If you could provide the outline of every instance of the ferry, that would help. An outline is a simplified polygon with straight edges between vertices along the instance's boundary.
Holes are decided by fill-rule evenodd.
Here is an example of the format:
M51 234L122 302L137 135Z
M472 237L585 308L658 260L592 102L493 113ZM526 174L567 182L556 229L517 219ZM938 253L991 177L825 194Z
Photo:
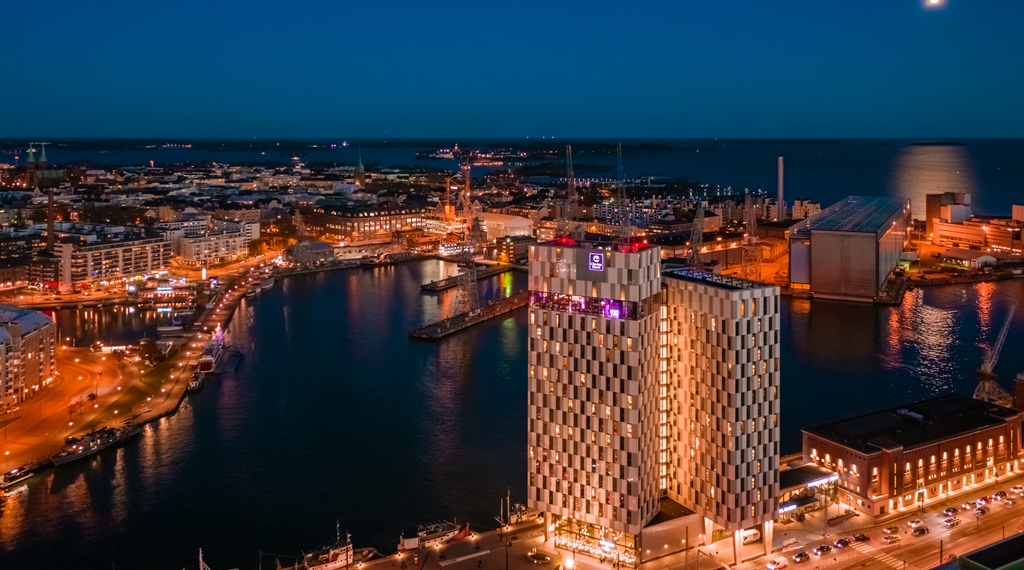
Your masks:
M335 541L324 545L308 553L304 553L297 567L306 570L335 570L343 568L347 568L351 565L358 564L375 558L379 553L373 548L354 549L351 543L351 536L346 534L343 540L339 530Z
M400 538L398 548L399 552L436 547L454 541L468 537L470 533L469 523L458 524L457 522L439 521L404 530Z
M223 352L221 344L215 340L211 340L206 345L198 361L198 372L203 373L212 372L218 363L221 357Z
M56 465L61 465L79 459L85 458L126 440L141 432L142 427L138 425L133 425L118 429L109 427L101 428L80 437L67 438L65 448L60 452L51 456L50 460Z

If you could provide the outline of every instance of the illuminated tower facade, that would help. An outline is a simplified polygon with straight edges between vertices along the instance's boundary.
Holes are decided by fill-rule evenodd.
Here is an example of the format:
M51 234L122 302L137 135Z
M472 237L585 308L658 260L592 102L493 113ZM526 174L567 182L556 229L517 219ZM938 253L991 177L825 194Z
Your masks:
M638 537L643 526L657 513L661 494L656 448L659 418L657 407L659 300L661 295L660 252L658 247L591 242L563 238L531 248L529 267L530 306L529 315L529 448L529 506L546 513L548 532L554 527L555 545L601 556L631 567L638 559Z
M678 442L674 473L667 487L667 496L705 518L705 534L710 536L716 526L733 534L733 551L738 565L745 531L758 528L766 555L770 553L778 505L779 437L779 289L761 283L688 269L666 272L666 359L677 409L673 429Z

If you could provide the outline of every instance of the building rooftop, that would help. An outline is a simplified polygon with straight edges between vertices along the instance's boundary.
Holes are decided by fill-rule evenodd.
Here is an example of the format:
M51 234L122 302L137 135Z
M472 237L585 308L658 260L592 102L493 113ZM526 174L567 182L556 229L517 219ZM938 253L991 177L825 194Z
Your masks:
M880 450L900 447L910 449L949 439L957 436L1004 423L1006 419L1022 413L1015 410L956 394L950 394L818 426L803 431L826 439L864 453L873 453Z
M773 286L767 284L735 277L717 274L692 268L685 268L681 269L674 269L662 272L662 277L702 284L732 291L766 288Z
M1024 534L1018 534L961 556L958 563L960 568L986 569L993 570L1004 568L1020 568L1024 561Z
M566 236L556 237L554 240L538 243L543 246L576 248L581 249L593 249L616 250L625 253L635 253L653 247L645 238L630 238L628 241L618 237L587 232L582 240Z
M389 215L414 214L427 212L427 208L423 206L397 205L391 204L369 205L333 205L325 204L315 208L315 212L334 216L355 218L362 217L371 217Z
M909 209L909 201L903 199L887 197L851 196L792 226L791 235L809 236L811 231L831 231L873 233L880 235L890 227L895 220Z
M23 335L29 334L48 325L53 324L53 320L42 312L8 305L0 305L0 323L6 324L13 323L21 326ZM10 334L5 331L0 331L0 340L5 340L10 338Z
M811 483L829 479L834 473L829 470L814 464L807 464L796 468L781 470L779 472L779 484L782 491L806 486Z

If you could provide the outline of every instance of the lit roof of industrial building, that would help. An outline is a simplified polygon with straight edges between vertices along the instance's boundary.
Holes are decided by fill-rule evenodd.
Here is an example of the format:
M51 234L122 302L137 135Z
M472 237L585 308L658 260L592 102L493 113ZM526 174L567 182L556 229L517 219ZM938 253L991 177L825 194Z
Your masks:
M880 235L891 226L891 224L909 208L909 201L901 198L861 196L850 196L824 209L819 213L798 223L791 228L791 235L807 236L812 231L831 231L873 233Z
M803 431L864 453L873 453L883 449L901 448L910 449L942 441L984 428L1002 424L1009 418L1021 413L1015 410L956 394L942 396L818 426Z

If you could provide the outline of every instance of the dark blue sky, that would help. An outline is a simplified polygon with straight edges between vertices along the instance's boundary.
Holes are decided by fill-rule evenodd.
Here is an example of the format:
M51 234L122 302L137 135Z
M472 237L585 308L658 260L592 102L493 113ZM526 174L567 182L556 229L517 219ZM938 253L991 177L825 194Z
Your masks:
M4 4L3 86L0 90L0 137L389 137L903 137L1024 137L1024 0L944 0L941 9L928 8L925 0L828 0L518 1L343 0L86 2L65 0L15 1Z

